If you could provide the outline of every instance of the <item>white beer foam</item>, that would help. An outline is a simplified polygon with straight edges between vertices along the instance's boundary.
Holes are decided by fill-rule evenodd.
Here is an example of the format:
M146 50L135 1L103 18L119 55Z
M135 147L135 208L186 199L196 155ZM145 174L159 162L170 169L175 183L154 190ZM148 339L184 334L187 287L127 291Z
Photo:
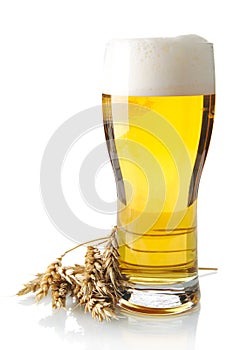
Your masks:
M192 95L215 94L215 88L214 60L213 49L213 45L203 38L196 35L187 35L171 38L125 39L114 39L107 44L105 55L103 83L103 93L114 95L145 96L180 95Z

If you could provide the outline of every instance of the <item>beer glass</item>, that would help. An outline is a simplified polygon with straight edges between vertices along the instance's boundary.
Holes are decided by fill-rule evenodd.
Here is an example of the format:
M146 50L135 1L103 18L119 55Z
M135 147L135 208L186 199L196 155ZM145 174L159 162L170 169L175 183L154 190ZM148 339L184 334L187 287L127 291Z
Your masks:
M172 38L124 39L116 39L109 42L105 53L103 83L103 115L105 135L109 154L115 176L118 202L117 211L117 232L120 256L119 260L122 271L130 280L132 288L123 294L120 304L123 308L133 311L150 314L169 314L183 312L193 307L199 302L200 294L198 279L197 250L197 204L198 188L209 145L213 125L215 96L215 83L213 45L195 34Z

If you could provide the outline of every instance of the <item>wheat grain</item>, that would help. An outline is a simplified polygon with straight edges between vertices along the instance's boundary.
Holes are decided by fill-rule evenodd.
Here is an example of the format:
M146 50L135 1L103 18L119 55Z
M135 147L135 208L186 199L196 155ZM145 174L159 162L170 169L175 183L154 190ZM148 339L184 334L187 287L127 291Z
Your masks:
M75 298L76 302L79 303L78 293L79 293L81 288L82 282L84 277L83 276L85 268L81 265L76 264L73 266L63 267L62 272L62 277L64 280L70 284L70 295Z
M30 281L26 284L24 284L24 288L20 290L17 294L19 296L21 296L27 294L31 292L33 293L37 291L40 287L41 279L43 275L44 274L38 273L36 276L36 278Z
M108 302L103 301L99 302L96 302L92 308L89 311L94 319L98 319L100 322L104 320L108 321L112 319L113 318L117 318L114 311L113 311L111 302Z
M66 280L62 279L58 281L54 281L51 285L52 306L52 308L56 309L57 308L65 308L66 304L66 299L67 295L70 291L71 290L71 286Z

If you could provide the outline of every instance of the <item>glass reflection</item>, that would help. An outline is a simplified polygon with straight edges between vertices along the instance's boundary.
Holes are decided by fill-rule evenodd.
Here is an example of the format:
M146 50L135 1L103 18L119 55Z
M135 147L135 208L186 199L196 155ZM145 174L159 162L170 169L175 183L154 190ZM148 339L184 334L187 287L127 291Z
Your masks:
M85 349L123 349L152 349L156 347L161 350L166 350L171 349L176 350L194 350L197 325L200 311L199 306L189 312L180 315L164 316L157 317L153 316L136 316L132 314L128 314L121 312L119 320L114 320L108 323L106 322L101 323L93 320L89 314L85 314L78 308L69 313L64 310L54 313L44 319L40 320L39 324L44 327L49 327L53 328L59 337L65 342L82 344Z

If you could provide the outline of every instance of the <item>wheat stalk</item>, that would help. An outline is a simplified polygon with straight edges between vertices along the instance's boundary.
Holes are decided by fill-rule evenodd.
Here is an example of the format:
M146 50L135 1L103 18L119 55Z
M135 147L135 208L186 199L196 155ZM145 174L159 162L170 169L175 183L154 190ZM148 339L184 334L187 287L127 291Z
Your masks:
M128 280L125 275L122 274L119 265L119 254L118 250L119 248L118 243L116 237L117 227L115 226L112 231L110 237L110 238L106 245L103 253L104 263L104 278L106 282L107 283L111 284L115 294L117 297L121 297L126 288L130 287Z
M59 258L58 259L49 265L46 270L44 274L42 275L40 283L40 287L35 297L35 301L38 302L44 297L47 295L49 290L51 286L55 281L59 281L61 278L60 269L62 265L61 260L63 259Z
M115 295L113 290L112 285L107 282L104 277L104 267L105 261L104 257L96 247L88 246L87 251L85 258L85 270L83 282L80 290L78 296L80 303L84 305L85 312L90 312L93 318L95 318L101 321L104 320L108 320L112 318L117 318L114 311L116 307L118 300Z

